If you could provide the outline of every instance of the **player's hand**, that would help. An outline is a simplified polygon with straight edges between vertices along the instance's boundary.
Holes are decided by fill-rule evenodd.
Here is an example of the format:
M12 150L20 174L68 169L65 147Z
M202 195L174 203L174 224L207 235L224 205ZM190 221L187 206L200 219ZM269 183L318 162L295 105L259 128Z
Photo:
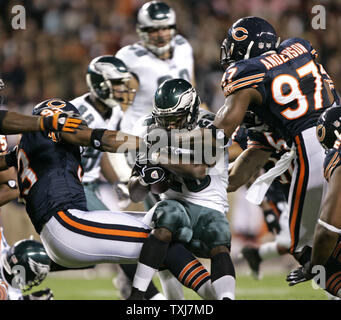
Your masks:
M40 123L40 127L41 131L49 132L54 131L60 132L75 133L82 128L80 127L85 124L83 120L79 118L76 114L72 113L65 112L61 112L48 116L41 116Z
M280 232L281 228L279 222L278 216L276 214L273 210L265 210L264 213L264 218L269 231L275 234L277 234Z
M161 167L152 164L149 160L145 153L140 152L137 156L136 162L133 170L134 170L138 173L145 184L154 184L161 181L165 180L166 176L167 175L166 170Z
M32 293L27 295L23 295L23 299L26 300L53 300L54 295L53 294L52 290L48 288L44 289L46 290L35 291L37 292L32 292Z
M292 286L302 282L308 281L312 279L315 275L311 272L311 264L312 263L308 262L303 266L301 266L291 271L287 276L286 281L287 281L289 282L289 286Z

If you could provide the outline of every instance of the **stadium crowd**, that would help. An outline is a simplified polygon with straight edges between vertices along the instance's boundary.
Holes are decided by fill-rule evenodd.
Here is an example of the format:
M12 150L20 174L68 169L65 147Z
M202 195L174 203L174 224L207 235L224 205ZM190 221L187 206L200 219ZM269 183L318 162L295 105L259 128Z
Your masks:
M26 1L0 1L0 28L5 31L0 33L0 68L2 77L7 85L3 93L6 98L5 104L11 109L29 113L35 103L53 96L58 96L67 99L83 94L86 90L86 85L82 78L90 60L99 55L116 53L121 47L138 40L135 28L137 10L145 1L137 0L100 0L96 1L82 0L69 1L65 0L44 1L40 0ZM279 32L282 39L294 36L308 39L319 52L319 59L334 80L337 89L341 86L341 69L341 50L338 44L341 39L340 33L326 31L341 29L341 3L335 0L315 1L293 0L257 0L253 1L213 0L192 0L186 1L174 0L165 2L171 4L177 13L178 29L189 41L193 47L195 56L197 89L212 111L216 111L223 102L220 86L222 70L219 64L219 47L227 32L228 26L240 16L259 15L270 22ZM15 4L24 5L26 12L26 29L13 29L10 22L16 14L11 11ZM327 19L326 29L314 29L311 24L316 13L312 13L313 4L325 6Z

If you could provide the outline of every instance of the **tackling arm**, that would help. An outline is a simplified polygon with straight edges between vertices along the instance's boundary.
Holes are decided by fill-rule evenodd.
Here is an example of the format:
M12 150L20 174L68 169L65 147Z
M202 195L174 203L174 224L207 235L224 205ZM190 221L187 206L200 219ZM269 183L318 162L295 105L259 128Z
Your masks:
M232 192L237 190L241 186L245 184L249 181L251 177L258 173L259 171L265 164L268 160L271 152L259 149L249 148L244 151L235 161L229 173L229 184L227 192Z

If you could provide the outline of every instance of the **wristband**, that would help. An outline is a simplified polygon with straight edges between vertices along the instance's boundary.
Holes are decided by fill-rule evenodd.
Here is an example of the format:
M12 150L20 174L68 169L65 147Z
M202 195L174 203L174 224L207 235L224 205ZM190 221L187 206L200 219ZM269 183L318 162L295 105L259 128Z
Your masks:
M17 189L17 185L16 180L12 179L10 180L9 180L6 182L9 188L13 189Z
M102 138L104 134L104 132L108 129L93 129L92 133L91 134L91 144L94 149L97 149L101 151L105 151L102 148Z

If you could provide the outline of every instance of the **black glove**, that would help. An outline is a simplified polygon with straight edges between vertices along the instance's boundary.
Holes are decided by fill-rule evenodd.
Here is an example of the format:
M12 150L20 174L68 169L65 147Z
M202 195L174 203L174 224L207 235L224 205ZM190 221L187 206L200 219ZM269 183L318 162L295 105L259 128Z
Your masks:
M147 184L154 184L158 182L162 181L166 179L168 175L168 173L166 170L159 166L152 164L149 160L144 153L139 153L137 156L136 162L133 171L136 171L140 176L146 185Z
M275 234L277 234L280 232L281 228L280 226L278 217L274 211L270 209L271 210L265 210L264 213L264 218L267 225L269 231Z
M301 266L291 271L287 276L286 281L287 281L289 282L289 286L292 286L302 282L309 281L316 275L311 272L312 267L310 261L309 261L303 266Z
M47 288L44 290L37 291L27 295L23 295L23 299L26 300L53 300L53 296L54 297L52 292L51 289Z
M5 155L5 161L8 167L13 167L11 166L17 167L17 160L18 146L16 145L15 147L6 154Z
M77 114L65 112L61 112L48 116L41 116L40 127L41 131L49 132L54 131L61 132L76 133L77 129L81 129L80 126L85 125L84 120L80 119Z

